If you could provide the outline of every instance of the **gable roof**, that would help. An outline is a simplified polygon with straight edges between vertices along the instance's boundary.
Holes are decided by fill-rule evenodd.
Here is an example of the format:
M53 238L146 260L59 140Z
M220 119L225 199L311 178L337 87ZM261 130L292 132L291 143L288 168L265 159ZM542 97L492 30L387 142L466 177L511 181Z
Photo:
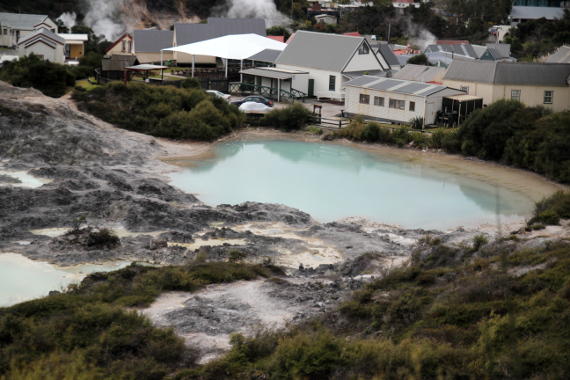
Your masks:
M549 63L566 63L566 64L570 63L570 46L562 46L546 61Z
M253 55L248 58L248 60L274 63L277 59L281 53L283 51L271 49L265 49L256 54Z
M120 37L105 51L106 53L108 52L121 42L121 41L127 37L128 37L132 40L134 40L132 35L128 33L125 33Z
M409 80L410 81L427 82L431 81L440 74L446 70L441 67L432 67L412 64L408 64L393 75L392 78L397 79Z
M178 46L184 45L229 35L254 33L265 37L266 33L265 20L260 18L245 18L241 19L233 18L208 18L208 24L184 23L175 23L176 42Z
M137 57L133 55L116 54L109 56L105 56L102 60L102 71L123 71L127 67L132 66L139 63Z
M341 72L346 66L357 51L361 44L365 43L369 46L364 37L358 37L303 31L297 31L294 38L290 41L285 49L276 61L277 64L293 65L303 67ZM379 68L383 68L379 61Z
M39 40L45 41L47 43L51 46L55 47L55 44L65 45L65 39L50 31L44 28L40 28L32 33L23 37L18 41L18 46L24 43L28 46L33 43Z
M49 17L46 15L24 14L14 13L6 13L0 12L0 24L4 27L8 27L12 29L29 30L33 30L34 26L39 25L45 22Z
M502 54L497 50L493 48L488 48L489 52L493 57L495 60L499 60L503 58Z
M473 48L470 44L454 44L456 45L451 45L452 48L455 53L477 59L479 57L476 53Z
M494 49L500 54L502 58L508 58L510 57L511 45L509 44L502 43L498 44L494 43L487 43L486 46L490 49Z
M532 63L518 62L514 63L499 61L495 62L491 61L484 61L476 60L472 61L454 60L445 74L444 79L473 82L500 84L537 85L554 86L567 86L570 79L570 65L553 63Z
M150 53L159 53L163 49L172 47L173 43L173 39L174 31L148 30L136 30L133 32L134 50L137 53L149 52Z
M429 83L421 83L417 82L391 78L382 78L371 76L363 76L352 80L345 83L345 86L348 86L364 88L375 90L386 91L405 94L409 94L419 96L428 96L448 88L447 86ZM461 91L457 90L457 93L462 93Z
M469 44L469 41L467 40L443 40L439 39L441 40L436 40L435 44L438 45L447 45L464 44Z
M379 44L378 53L382 55L386 61L390 66L401 66L401 65L398 59L388 44Z

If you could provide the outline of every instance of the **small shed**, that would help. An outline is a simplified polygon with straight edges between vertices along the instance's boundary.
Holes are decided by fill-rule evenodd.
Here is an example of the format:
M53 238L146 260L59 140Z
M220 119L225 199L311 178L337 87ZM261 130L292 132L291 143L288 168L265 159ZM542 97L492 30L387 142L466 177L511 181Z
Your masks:
M476 110L483 108L483 98L466 94L462 95L447 96L442 99L442 110L441 121L450 120L450 117L454 119L452 122L462 122L470 114Z
M145 82L148 83L149 81L149 73L152 71L156 71L161 70L161 81L163 81L163 70L168 69L168 66L164 66L149 64L140 64L135 66L125 67L124 70L124 84L127 84L128 77L128 73L131 72L139 73L143 73L145 78Z
M114 54L112 55L106 55L102 60L101 69L96 71L98 84L105 84L110 81L119 80L124 80L124 69L127 67L140 64L137 57L133 55Z

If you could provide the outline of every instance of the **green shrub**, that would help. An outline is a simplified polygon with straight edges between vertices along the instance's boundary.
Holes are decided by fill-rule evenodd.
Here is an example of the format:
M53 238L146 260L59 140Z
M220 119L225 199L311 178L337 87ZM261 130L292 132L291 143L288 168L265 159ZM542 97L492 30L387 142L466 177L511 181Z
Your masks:
M370 122L366 124L366 125L363 132L363 137L365 141L374 142L376 142L380 140L381 129L377 124L373 122Z
M477 252L480 248L482 246L488 243L488 238L483 234L477 234L479 235L475 235L473 239L473 251Z
M260 125L269 126L288 131L291 130L298 130L303 128L308 122L311 114L309 110L299 103L295 103L283 109L275 109L264 115L260 121Z
M182 88L187 89L200 89L201 87L200 81L196 78L189 77L182 81L181 86Z
M424 119L421 117L415 117L410 120L410 127L413 129L423 129L424 123Z

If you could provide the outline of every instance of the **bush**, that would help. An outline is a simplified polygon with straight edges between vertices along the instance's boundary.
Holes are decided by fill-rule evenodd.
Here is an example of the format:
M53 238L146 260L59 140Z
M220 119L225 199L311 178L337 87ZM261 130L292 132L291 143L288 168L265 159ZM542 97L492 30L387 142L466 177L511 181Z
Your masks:
M410 120L410 127L413 129L423 129L424 123L424 119L421 117L415 117Z
M308 110L300 103L295 103L283 109L275 109L264 115L260 121L260 125L269 126L288 131L291 130L298 130L303 128L308 123L311 112Z

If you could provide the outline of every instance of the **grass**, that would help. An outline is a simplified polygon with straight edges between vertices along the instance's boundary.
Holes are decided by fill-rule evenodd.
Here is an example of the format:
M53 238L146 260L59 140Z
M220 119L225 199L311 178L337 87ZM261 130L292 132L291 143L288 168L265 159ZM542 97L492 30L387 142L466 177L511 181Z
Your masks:
M83 87L86 91L90 91L94 89L95 88L100 87L102 87L96 84L92 84L86 79L84 80L80 80L76 82L76 86L78 86ZM95 78L89 78L94 82L95 82Z

